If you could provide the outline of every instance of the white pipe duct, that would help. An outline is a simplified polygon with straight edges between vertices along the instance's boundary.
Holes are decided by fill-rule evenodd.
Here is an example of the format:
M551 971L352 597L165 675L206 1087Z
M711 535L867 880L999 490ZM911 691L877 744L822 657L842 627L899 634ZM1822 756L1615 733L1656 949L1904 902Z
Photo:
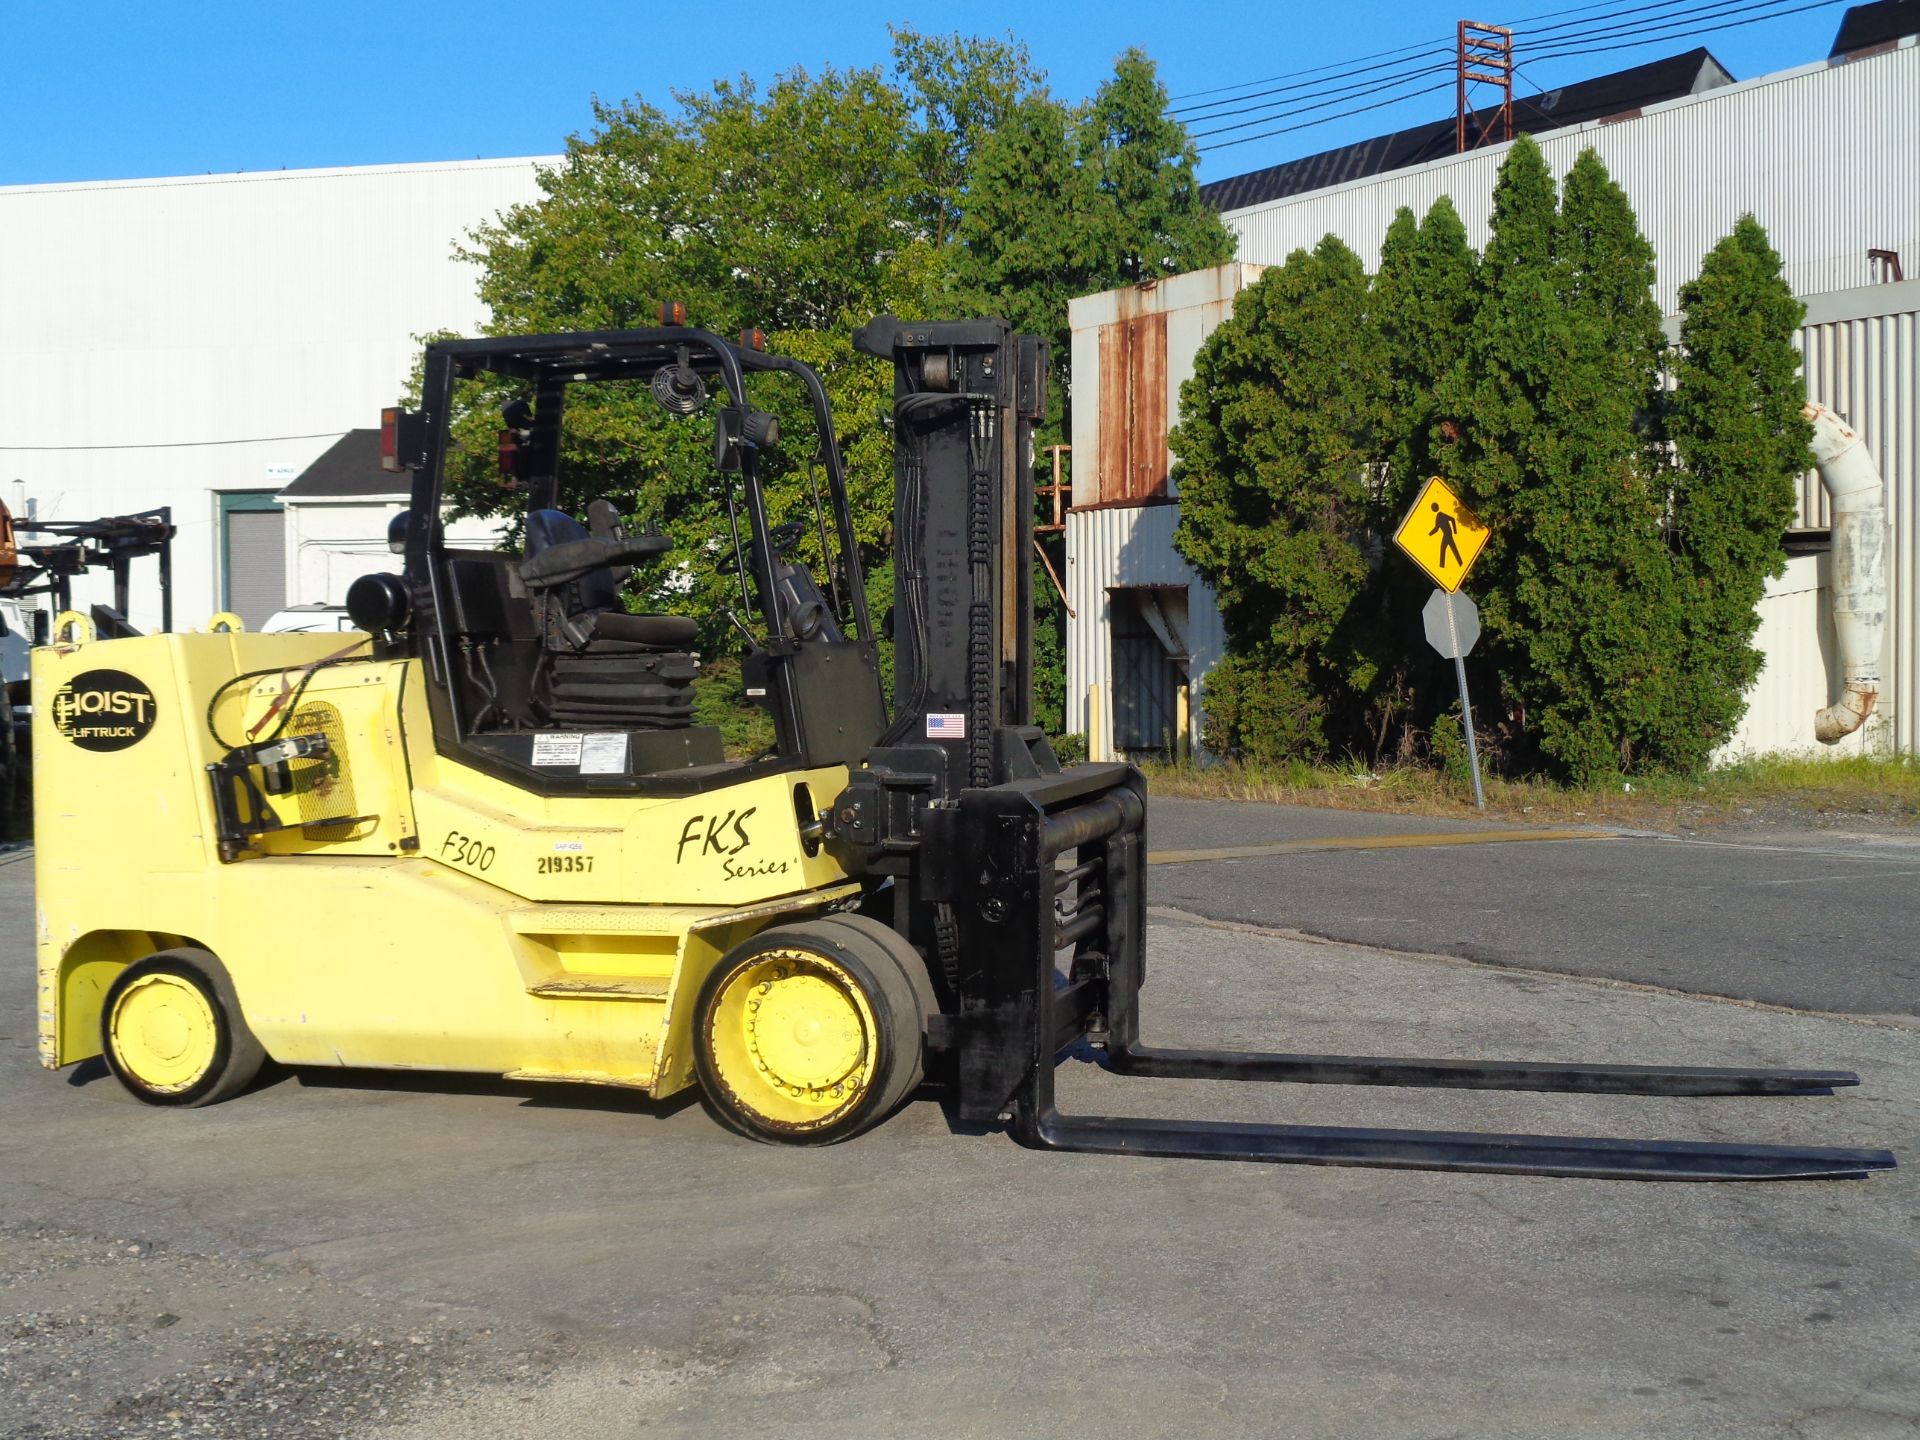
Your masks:
M1875 708L1881 683L1880 666L1886 622L1888 548L1884 482L1858 432L1823 405L1808 404L1801 413L1814 427L1812 450L1831 510L1833 618L1844 688L1840 701L1816 712L1815 737L1824 744L1833 744L1858 730Z

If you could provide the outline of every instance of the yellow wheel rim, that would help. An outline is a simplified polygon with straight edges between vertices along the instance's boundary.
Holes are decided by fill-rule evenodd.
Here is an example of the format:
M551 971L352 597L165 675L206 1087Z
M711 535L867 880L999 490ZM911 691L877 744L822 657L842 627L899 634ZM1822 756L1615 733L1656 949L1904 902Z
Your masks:
M213 1008L199 988L181 976L155 972L138 978L118 995L110 1019L109 1032L114 1054L123 1070L145 1088L158 1093L176 1093L187 1090L204 1078L215 1062L219 1037L219 1024Z
M717 1078L737 1102L770 1128L803 1131L818 1128L847 1113L869 1093L874 1079L876 1023L868 1000L854 976L830 959L805 951L786 949L761 953L727 980L714 1001L708 1021L709 1051Z

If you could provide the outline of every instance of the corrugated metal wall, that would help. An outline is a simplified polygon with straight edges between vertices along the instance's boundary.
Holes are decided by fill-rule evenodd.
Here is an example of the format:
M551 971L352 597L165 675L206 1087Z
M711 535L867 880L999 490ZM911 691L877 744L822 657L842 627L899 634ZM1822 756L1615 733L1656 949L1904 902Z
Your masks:
M278 489L277 475L299 472L347 430L376 424L379 409L398 400L419 350L415 335L442 328L472 333L483 317L475 268L452 259L454 245L506 206L538 198L535 159L0 188L0 410L0 447L46 447L0 452L0 480L17 481L44 518L80 519L171 504L180 532L174 550L176 625L197 628L218 605L218 510L214 491ZM149 566L137 566L132 609L136 626L158 626L158 606ZM109 582L90 576L75 587L80 604L109 598Z
M1664 313L1677 309L1677 289L1744 211L1757 216L1786 260L1788 281L1803 295L1868 284L1868 248L1894 248L1912 271L1920 260L1920 50L1910 38L1896 50L1832 66L1822 63L1651 107L1636 120L1586 125L1536 138L1554 175L1563 177L1581 151L1592 146L1631 198L1658 258L1657 297ZM1451 196L1476 248L1485 247L1493 182L1508 147L1502 145L1383 176L1237 211L1223 217L1239 238L1239 260L1274 265L1329 233L1337 234L1374 270L1385 231L1400 204L1422 213L1441 195Z
M1168 479L1167 431L1178 416L1180 386L1191 377L1199 346L1231 312L1235 296L1261 274L1263 267L1233 263L1072 300L1069 307L1073 373L1077 378L1071 441L1076 459L1072 476L1074 506L1142 500L1175 491Z
M1067 516L1067 560L1064 578L1068 601L1075 614L1068 624L1066 729L1090 734L1098 753L1111 753L1113 708L1112 603L1111 590L1117 587L1184 586L1188 589L1187 630L1191 684L1190 739L1198 743L1204 704L1204 674L1224 656L1225 639L1219 613L1203 580L1173 551L1172 540L1179 513L1177 504L1075 510ZM1091 736L1088 686L1097 684L1102 697L1099 737Z

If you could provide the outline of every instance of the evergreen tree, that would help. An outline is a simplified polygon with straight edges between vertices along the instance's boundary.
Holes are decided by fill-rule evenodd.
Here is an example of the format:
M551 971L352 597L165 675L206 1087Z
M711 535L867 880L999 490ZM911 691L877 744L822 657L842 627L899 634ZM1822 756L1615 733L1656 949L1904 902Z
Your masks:
M1468 242L1466 230L1449 198L1441 196L1416 225L1411 210L1401 207L1383 242L1381 267L1375 279L1375 307L1391 384L1390 444L1383 457L1388 467L1388 483L1382 492L1383 523L1396 523L1424 480L1434 473L1438 451L1446 443L1438 431L1438 388L1459 368L1472 327L1477 256Z
M1766 578L1784 571L1783 533L1796 515L1796 478L1808 467L1810 427L1799 413L1805 397L1799 358L1792 342L1805 311L1782 277L1780 260L1755 218L1745 214L1705 258L1697 278L1680 288L1683 320L1666 423L1679 461L1673 477L1673 538L1685 632L1682 703L1690 723L1673 760L1692 769L1704 763L1745 712L1743 693L1758 675L1762 657L1752 644Z
M1490 240L1476 273L1472 290L1472 320L1457 367L1438 387L1441 442L1433 453L1434 469L1448 479L1490 528L1491 535L1473 574L1474 594L1480 606L1486 642L1477 656L1478 668L1508 677L1509 699L1519 703L1530 686L1525 647L1527 618L1515 612L1513 600L1528 530L1549 406L1548 393L1563 345L1565 321L1553 264L1556 205L1554 182L1534 141L1524 134L1513 144L1494 185Z
M1654 259L1625 196L1592 150L1583 152L1568 175L1562 205L1556 209L1552 179L1536 146L1525 136L1515 143L1495 187L1492 237L1477 276L1474 320L1461 367L1444 389L1443 409L1459 444L1441 449L1442 465L1494 531L1473 579L1490 644L1479 668L1497 672L1507 708L1547 760L1575 780L1671 764L1681 646L1674 578L1663 535L1666 500L1657 417L1664 336L1650 293Z
M1677 721L1674 704L1682 648L1672 566L1663 533L1666 505L1662 438L1653 422L1659 408L1665 343L1658 307L1651 299L1655 260L1626 196L1591 148L1581 153L1566 178L1555 241L1564 349L1549 381L1531 524L1519 561L1513 607L1529 628L1526 644L1541 747L1578 781L1668 764Z
M1169 98L1150 57L1135 47L1117 60L1114 75L1100 87L1079 125L1080 162L1093 176L1098 203L1090 229L1089 257L1096 277L1110 287L1220 264L1232 258L1235 242L1213 208L1202 199L1195 171L1197 152L1185 126L1168 115Z
M1131 49L1117 60L1115 72L1086 106L1071 110L1043 93L1028 94L975 152L953 265L962 308L1002 314L1021 328L1047 337L1053 362L1048 441L1071 431L1071 370L1067 303L1071 298L1227 262L1233 256L1234 237L1199 195L1196 152L1184 126L1166 115L1168 99L1150 58Z
M1436 467L1443 439L1437 397L1438 388L1460 367L1471 328L1477 258L1451 200L1442 196L1417 223L1411 209L1400 207L1383 241L1381 265L1373 281L1373 310L1389 387L1372 525L1383 545ZM1452 669L1437 662L1425 640L1420 614L1431 588L1417 570L1393 557L1381 566L1364 607L1373 617L1380 676L1372 688L1372 725L1376 752L1385 748L1396 722L1416 713L1423 722L1453 700Z
M1090 231L1096 208L1092 175L1077 162L1074 117L1067 108L1042 91L1023 99L973 153L965 210L958 226L959 245L951 256L958 289L957 310L1001 316L1022 331L1047 337L1050 346L1049 427L1055 437L1068 433L1067 402L1070 356L1067 308L1071 299L1104 287L1095 284Z
M1354 608L1371 572L1363 541L1375 512L1372 460L1386 414L1387 377L1370 319L1368 279L1356 254L1330 234L1311 252L1297 251L1239 295L1233 314L1200 349L1193 378L1182 389L1181 421L1170 438L1182 511L1175 546L1217 590L1233 659L1208 676L1209 747L1259 760L1322 755L1331 744L1355 744L1364 734L1357 703L1377 677L1377 652L1367 645Z

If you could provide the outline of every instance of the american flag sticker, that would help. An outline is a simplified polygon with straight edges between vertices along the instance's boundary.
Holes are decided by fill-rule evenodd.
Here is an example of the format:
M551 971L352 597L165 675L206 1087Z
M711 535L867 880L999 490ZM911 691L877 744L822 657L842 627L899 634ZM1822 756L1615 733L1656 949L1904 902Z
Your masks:
M926 715L925 732L928 739L962 740L966 739L966 718L964 714L953 713L949 714L930 714Z

